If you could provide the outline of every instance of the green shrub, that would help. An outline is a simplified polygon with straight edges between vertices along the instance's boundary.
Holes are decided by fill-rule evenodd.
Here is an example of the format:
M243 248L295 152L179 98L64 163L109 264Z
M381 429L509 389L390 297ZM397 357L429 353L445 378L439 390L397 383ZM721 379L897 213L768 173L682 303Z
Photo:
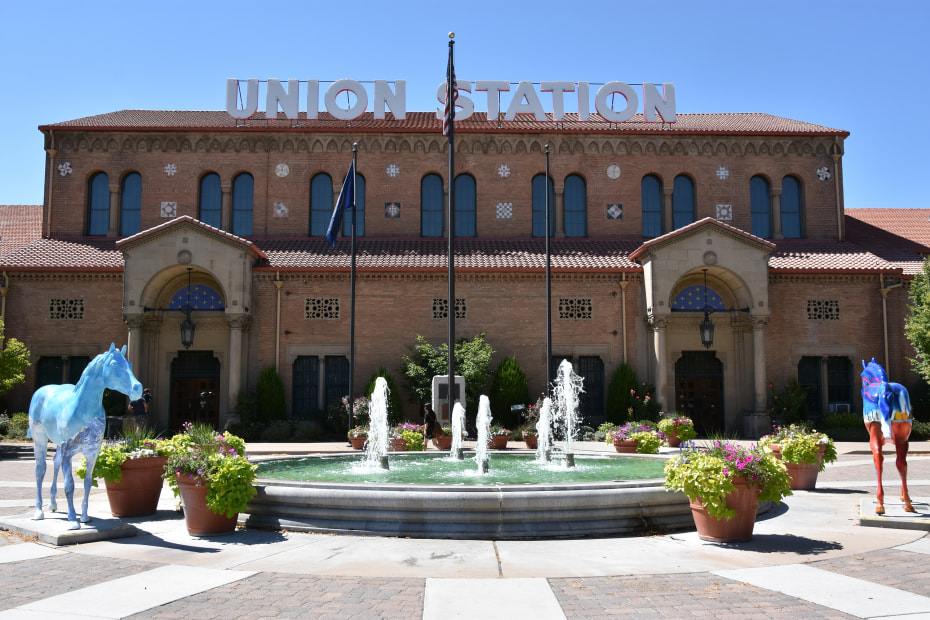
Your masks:
M786 425L803 423L808 420L807 399L806 388L800 385L797 379L792 377L780 393L770 383L770 389L772 400L772 405L769 411L774 423Z
M818 427L834 441L867 441L869 437L864 425L862 415L854 412L839 412L828 414L822 417L818 423Z
M912 425L911 440L920 440L918 441L930 440L930 423L918 421L915 420Z
M280 442L289 441L292 437L291 422L284 420L279 420L273 422L264 429L261 433L260 440L266 442Z
M287 415L284 384L275 367L265 367L259 374L256 390L258 417L260 421L266 424L274 421L285 420Z
M27 432L29 428L29 424L28 413L15 413L10 416L4 414L0 416L0 435L5 436L10 439L17 440L25 440Z
M529 403L530 397L526 375L514 356L508 356L501 361L494 375L489 393L489 397L493 419L502 425L508 427L516 427L520 422L518 414L511 409L511 405L525 405Z
M322 429L319 423L313 420L300 420L295 423L294 438L297 441L306 442L317 441L321 439L323 435Z
M620 364L612 375L608 388L606 411L607 420L615 424L622 424L630 420L627 413L632 404L632 393L638 388L639 384L635 372L629 364L625 362Z
M237 413L242 424L249 424L258 422L256 396L251 392L246 390L239 393L237 397ZM239 435L238 432L233 434Z
M386 381L389 393L388 398L388 410L387 414L389 427L395 425L404 420L403 404L399 392L391 375L385 367L381 366L375 372L370 379L365 392L366 397L370 398L375 388L376 381L378 377L383 377Z

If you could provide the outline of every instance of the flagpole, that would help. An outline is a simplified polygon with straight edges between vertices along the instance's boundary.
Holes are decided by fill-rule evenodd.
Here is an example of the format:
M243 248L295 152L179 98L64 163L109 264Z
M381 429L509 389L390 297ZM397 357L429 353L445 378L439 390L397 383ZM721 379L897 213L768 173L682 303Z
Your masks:
M348 430L352 430L354 421L354 397L355 347L355 318L356 296L356 229L357 221L356 217L357 187L356 181L358 144L353 142L352 185L352 212L350 278L350 329L349 408Z
M550 231L550 200L549 196L550 162L550 150L548 142L545 146L546 168L544 193L546 197L545 208L546 217L545 228L545 258L546 266L545 270L546 284L546 388L545 394L549 395L552 379L551 375L552 367L552 323L551 270Z
M451 420L454 403L455 387L455 359L454 355L455 337L455 285L454 262L455 218L454 136L455 103L454 98L455 89L454 64L454 33L450 32L448 68L447 72L446 113L444 120L448 128L449 197L448 206L448 333L448 414Z

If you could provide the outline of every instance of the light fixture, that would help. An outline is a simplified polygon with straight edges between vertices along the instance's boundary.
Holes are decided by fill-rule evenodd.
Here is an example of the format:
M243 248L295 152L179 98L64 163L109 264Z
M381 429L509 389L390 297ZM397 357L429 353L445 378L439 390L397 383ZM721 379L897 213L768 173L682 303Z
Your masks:
M715 324L710 320L709 314L715 310L707 304L707 269L703 269L704 275L704 305L703 310L704 314L704 318L700 325L700 333L702 345L709 349L713 344Z
M191 314L193 309L190 303L191 277L192 268L188 267L187 303L178 309L185 315L185 319L181 322L180 329L182 345L188 350L193 344L195 326L191 320Z

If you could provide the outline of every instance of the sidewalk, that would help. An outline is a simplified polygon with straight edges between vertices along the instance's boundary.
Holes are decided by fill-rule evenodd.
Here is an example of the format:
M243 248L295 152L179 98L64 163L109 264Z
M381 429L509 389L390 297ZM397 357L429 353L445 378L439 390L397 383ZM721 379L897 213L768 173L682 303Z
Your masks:
M361 537L241 530L228 537L195 538L188 535L169 492L164 491L156 517L116 520L109 513L104 490L92 491L89 512L96 523L130 523L140 530L136 537L57 547L6 532L0 537L0 574L6 593L0 604L0 618L217 618L300 617L329 618L607 618L621 616L674 618L687 616L845 618L930 617L930 541L925 530L859 526L860 503L872 508L874 472L867 444L839 444L840 460L820 474L817 491L798 492L757 521L752 542L732 545L702 542L692 530L662 536L532 541L462 541ZM0 460L0 517L31 516L34 493L33 462L26 458ZM909 484L916 509L930 518L930 445L914 442L909 460ZM326 444L249 444L250 455L297 454L349 451L343 443ZM892 456L886 454L885 479L889 523L898 518L898 477ZM607 450L606 446L585 443L579 450ZM65 516L47 513L46 523Z

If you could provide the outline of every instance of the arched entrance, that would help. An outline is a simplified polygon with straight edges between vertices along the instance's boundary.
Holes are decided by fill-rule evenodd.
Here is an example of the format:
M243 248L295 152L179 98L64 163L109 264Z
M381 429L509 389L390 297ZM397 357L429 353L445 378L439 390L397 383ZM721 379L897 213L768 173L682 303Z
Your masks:
M171 428L177 432L187 422L199 422L207 424L217 430L219 423L220 368L220 361L214 356L212 351L179 351L178 357L171 362Z
M718 360L714 351L684 351L681 358L675 363L675 393L676 411L691 418L698 433L705 436L709 433L721 432L724 428L723 375L723 363Z

